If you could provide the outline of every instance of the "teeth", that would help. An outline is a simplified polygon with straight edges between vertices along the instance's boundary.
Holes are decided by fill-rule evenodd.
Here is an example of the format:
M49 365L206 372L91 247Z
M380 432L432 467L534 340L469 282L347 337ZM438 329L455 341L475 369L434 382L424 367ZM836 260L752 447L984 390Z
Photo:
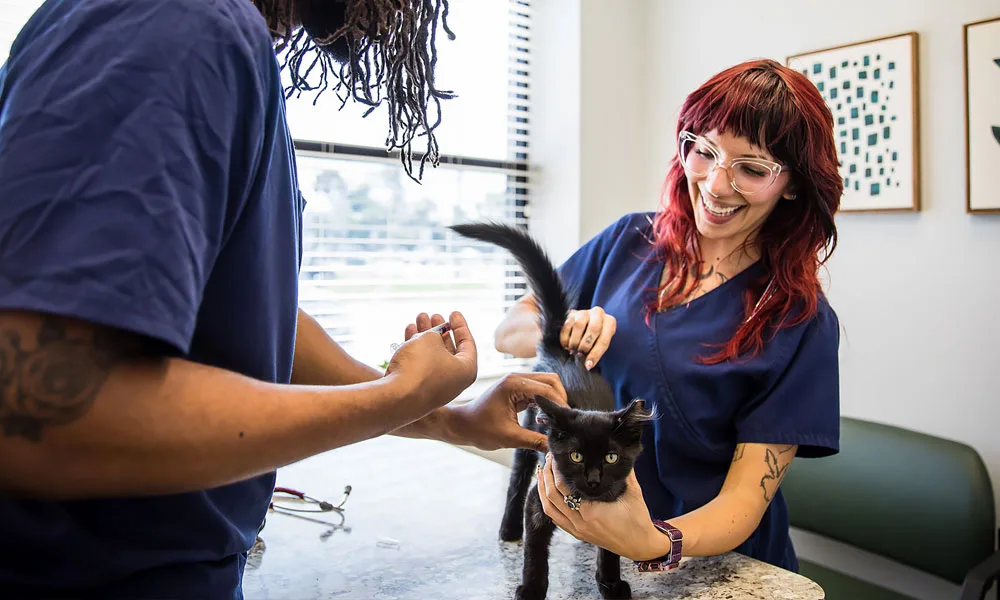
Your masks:
M702 194L702 201L708 212L716 216L723 217L731 215L741 208L740 206L732 207L727 207L714 203L707 194Z

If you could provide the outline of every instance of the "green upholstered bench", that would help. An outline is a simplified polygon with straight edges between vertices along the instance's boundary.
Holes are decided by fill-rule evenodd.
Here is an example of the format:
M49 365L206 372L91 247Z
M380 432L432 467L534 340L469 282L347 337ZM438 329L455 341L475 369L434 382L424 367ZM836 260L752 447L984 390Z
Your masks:
M967 445L904 429L845 417L842 421L840 454L825 459L794 460L782 485L789 507L792 526L879 555L962 586L961 600L981 600L1000 571L1000 552L995 552L996 526L994 499L989 475L979 454ZM800 558L800 572L823 587L828 600L913 600L905 595Z

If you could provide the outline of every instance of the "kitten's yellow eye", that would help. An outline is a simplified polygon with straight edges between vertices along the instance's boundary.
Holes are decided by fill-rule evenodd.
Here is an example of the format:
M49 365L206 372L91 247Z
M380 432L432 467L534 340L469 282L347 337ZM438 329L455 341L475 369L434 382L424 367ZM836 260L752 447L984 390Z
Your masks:
M614 452L609 452L605 457L606 463L613 464L617 462L619 458L618 454Z
M569 456L572 462L577 463L581 463L583 460L583 456L581 453L577 452L572 452Z

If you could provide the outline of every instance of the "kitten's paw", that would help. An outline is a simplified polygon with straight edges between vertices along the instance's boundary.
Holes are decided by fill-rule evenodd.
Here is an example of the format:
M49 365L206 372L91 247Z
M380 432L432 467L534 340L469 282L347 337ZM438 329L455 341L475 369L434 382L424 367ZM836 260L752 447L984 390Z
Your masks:
M505 519L502 521L499 533L501 540L508 542L515 542L521 540L523 535L523 523L522 519Z
M545 600L547 589L539 586L529 586L522 584L517 587L515 595L515 600Z
M602 596L606 600L631 600L631 589L628 583L622 580L611 582L597 582Z

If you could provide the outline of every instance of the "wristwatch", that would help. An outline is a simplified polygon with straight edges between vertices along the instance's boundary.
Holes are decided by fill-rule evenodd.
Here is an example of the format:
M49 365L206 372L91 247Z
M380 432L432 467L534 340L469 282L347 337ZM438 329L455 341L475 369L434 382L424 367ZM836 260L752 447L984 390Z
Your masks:
M639 572L650 572L667 571L675 569L679 567L682 554L682 545L683 535L681 531L664 521L653 519L652 522L655 527L670 539L670 550L667 554L655 559L647 561L634 561Z

